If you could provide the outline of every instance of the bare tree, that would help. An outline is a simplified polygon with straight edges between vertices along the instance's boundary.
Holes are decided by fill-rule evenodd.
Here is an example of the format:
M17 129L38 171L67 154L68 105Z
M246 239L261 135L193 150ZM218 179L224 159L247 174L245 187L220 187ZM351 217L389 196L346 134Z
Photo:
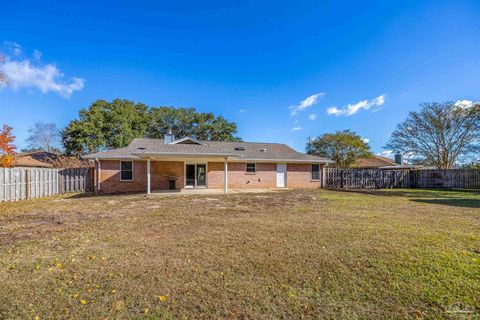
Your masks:
M33 127L28 130L30 136L27 138L28 148L32 150L41 150L56 153L59 151L60 132L54 123L45 123L37 122Z
M7 85L8 81L7 77L4 71L0 69L0 86L2 83ZM5 58L1 53L0 56L0 66L5 62Z
M461 105L451 102L444 103L425 103L421 105L422 109L418 112L411 112L405 121L398 125L386 147L404 153L412 153L421 160L431 164L440 169L447 169L452 168L461 157L467 157L480 151L480 104L465 105Z

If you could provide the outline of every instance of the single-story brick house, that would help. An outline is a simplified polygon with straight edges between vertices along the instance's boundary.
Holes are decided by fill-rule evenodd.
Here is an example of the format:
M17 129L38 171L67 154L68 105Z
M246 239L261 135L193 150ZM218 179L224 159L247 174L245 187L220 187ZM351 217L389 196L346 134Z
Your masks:
M167 190L171 189L180 190L184 188L203 188L222 189L226 192L231 188L310 188L321 187L323 166L332 162L331 160L298 152L284 144L267 143L200 141L190 137L175 140L172 134L167 134L164 139L146 139L142 138L134 139L130 145L124 148L95 153L83 157L95 161L96 173L96 187L98 191L109 193L124 192L144 192L149 193L154 190Z

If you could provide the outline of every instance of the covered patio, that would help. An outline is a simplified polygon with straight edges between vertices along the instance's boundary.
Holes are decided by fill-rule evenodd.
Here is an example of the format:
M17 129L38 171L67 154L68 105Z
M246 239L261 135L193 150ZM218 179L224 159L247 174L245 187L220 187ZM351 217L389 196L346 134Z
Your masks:
M170 156L160 155L162 156L157 155L139 154L138 158L146 158L147 188L147 194L151 194L152 190L151 164L152 160L157 161L166 160L182 162L184 163L184 182L183 187L180 191L187 190L185 191L194 190L210 190L208 189L202 189L207 187L207 166L209 162L219 161L223 160L224 165L223 170L223 192L228 193L228 156L224 155L213 155L206 157L200 157L197 155L191 158L183 156L181 160L176 158L177 155ZM176 191L174 190L160 190L163 191ZM219 158L219 156L224 156L224 158Z

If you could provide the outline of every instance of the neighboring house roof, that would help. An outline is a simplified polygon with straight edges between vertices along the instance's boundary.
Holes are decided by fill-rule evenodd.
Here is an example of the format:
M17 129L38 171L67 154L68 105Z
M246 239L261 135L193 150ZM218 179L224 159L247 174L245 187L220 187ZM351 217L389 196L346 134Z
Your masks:
M395 161L389 158L378 156L373 156L369 158L359 158L352 167L361 168L378 168L386 166L399 166L399 165L395 163Z
M269 143L235 142L207 141L200 141L190 138L183 138L166 144L163 139L156 139L136 138L128 147L90 154L83 158L90 159L140 159L150 157L225 157L231 160L272 161L308 162L329 163L334 163L331 160L321 157L301 153L296 151L285 144Z
M373 156L369 158L359 158L352 167L367 169L371 168L371 169L375 168L382 169L412 169L422 167L417 165L402 164L402 165L398 164L392 159L384 157L378 156Z
M50 168L74 168L89 167L91 166L88 161L82 160L77 158L60 155L53 153L42 151L37 151L33 152L23 153L18 153L14 155L14 167L27 167Z

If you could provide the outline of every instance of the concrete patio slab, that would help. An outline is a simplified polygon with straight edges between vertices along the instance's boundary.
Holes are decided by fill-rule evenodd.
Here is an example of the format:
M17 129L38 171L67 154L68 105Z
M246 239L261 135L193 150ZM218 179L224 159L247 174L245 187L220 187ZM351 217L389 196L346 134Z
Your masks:
M286 191L292 189L284 188L262 188L256 189L258 188L246 189L229 189L227 193L224 193L224 189L218 189L196 188L176 190L153 190L150 195L154 196L157 195L200 195L205 194L205 195L209 194L227 194L250 193L269 193Z

